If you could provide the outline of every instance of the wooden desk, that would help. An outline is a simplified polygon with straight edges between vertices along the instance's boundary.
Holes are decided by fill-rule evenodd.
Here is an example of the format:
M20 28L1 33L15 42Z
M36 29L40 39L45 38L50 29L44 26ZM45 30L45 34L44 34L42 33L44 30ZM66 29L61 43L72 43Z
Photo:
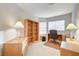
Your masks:
M68 37L67 39L67 42L62 41L61 46L60 52L61 50L60 54L61 52L61 56L79 56L79 42L75 40L71 41L70 42Z
M3 51L2 55L5 56L20 56L24 55L26 44L27 46L27 42L26 38L16 38L11 40L10 40L4 43L3 46Z
M60 34L57 35L57 40L62 41L64 40L64 36ZM51 38L51 35L49 33L48 36L48 42Z

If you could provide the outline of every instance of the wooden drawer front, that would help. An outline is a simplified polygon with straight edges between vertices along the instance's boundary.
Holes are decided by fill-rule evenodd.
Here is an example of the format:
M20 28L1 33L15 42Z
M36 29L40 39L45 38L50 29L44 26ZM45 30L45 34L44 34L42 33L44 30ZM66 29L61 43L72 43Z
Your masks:
M79 53L69 50L61 48L61 53L60 51L61 55L62 56L79 56Z
M22 45L20 44L4 44L3 51L3 56L21 56L22 54Z

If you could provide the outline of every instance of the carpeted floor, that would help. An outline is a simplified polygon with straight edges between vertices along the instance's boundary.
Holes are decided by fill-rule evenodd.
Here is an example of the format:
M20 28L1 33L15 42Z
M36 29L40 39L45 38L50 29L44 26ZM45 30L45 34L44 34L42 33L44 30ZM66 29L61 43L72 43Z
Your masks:
M26 56L60 56L60 50L53 48L47 47L49 46L43 45L46 43L44 42L36 42L34 43L33 43L29 46L27 51Z

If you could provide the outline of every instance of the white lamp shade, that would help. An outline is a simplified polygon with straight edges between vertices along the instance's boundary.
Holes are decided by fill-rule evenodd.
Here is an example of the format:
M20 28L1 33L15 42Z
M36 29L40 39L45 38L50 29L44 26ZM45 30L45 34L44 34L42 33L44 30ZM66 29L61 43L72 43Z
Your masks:
M14 25L14 28L19 29L24 28L23 24L19 21Z
M77 29L77 27L72 23L68 24L68 25L66 29L71 30Z

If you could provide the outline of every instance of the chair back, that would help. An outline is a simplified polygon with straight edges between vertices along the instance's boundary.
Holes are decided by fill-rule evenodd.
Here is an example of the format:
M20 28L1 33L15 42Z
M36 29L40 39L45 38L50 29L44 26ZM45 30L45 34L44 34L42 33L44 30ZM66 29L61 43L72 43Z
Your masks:
M57 39L57 30L50 30L50 35L52 39Z

